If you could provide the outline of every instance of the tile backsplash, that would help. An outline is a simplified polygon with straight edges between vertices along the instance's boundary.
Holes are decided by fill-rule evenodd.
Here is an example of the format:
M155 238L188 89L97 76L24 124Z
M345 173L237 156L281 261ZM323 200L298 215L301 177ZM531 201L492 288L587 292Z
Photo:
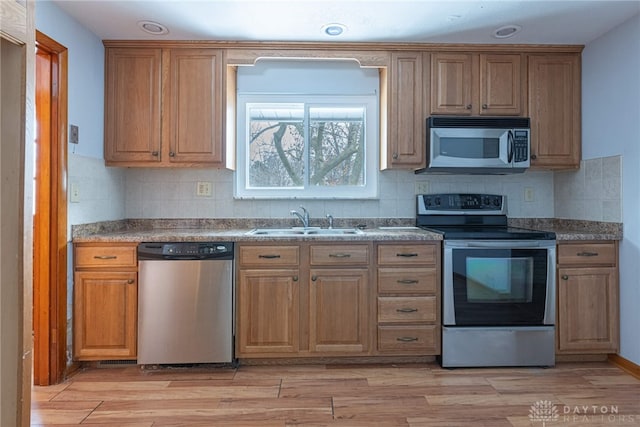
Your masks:
M613 222L622 222L621 181L621 156L583 160L580 170L567 172L529 171L522 174L496 176L480 175L416 175L410 171L379 171L379 200L238 200L233 198L233 171L206 169L186 169L106 168L102 160L69 154L69 182L79 186L81 202L68 204L69 225L128 218L289 218L289 211L303 205L310 210L312 218L324 218L328 213L337 218L415 218L415 191L431 193L462 192L479 192L507 195L508 215L512 218L558 218ZM197 182L212 182L212 195L203 197L196 195Z
M622 222L622 198L621 194L622 156L612 156L581 161L580 170L567 172L556 172L554 179L555 218L613 222Z
M328 214L345 218L415 218L415 195L418 182L430 192L482 192L508 195L509 215L513 217L553 217L554 208L553 187L553 174L549 172L527 172L523 174L498 176L458 175L416 175L410 171L383 171L379 173L379 199L373 200L238 200L233 198L233 172L225 170L171 169L131 169L126 171L126 185L125 202L127 218L249 218L253 217L270 218L289 217L289 211L303 205L310 211L312 218L324 217ZM213 195L206 197L196 196L197 181L204 181L213 183ZM524 192L529 188L533 198L525 201Z

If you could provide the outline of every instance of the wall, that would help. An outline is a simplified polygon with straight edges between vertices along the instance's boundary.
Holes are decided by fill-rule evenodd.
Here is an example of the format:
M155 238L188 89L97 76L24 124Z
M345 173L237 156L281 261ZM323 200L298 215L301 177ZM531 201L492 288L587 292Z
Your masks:
M620 246L620 276L621 356L640 365L640 309L640 282L640 215L640 146L640 71L640 15L635 15L623 24L586 46L583 55L583 78L582 82L583 108L582 113L583 159L593 159L620 155L622 163L622 217L624 236Z
M75 184L79 190L79 202L69 203L67 211L67 234L70 241L71 225L101 221L124 219L124 170L115 168L105 168L103 159L104 83L104 48L100 39L50 1L38 1L36 9L36 29L68 48L68 123L79 126L79 144L68 144L68 187ZM67 336L71 337L72 319L73 275L72 245L68 244L67 309L68 327ZM67 343L67 360L70 361L71 347L72 343L70 338Z
M36 29L68 48L68 123L79 126L79 144L68 144L68 166L69 186L75 184L79 187L80 202L68 204L68 226L90 222L122 219L124 214L124 170L115 168L106 168L103 161L104 83L104 48L99 38L60 9L52 1L38 2L36 10Z

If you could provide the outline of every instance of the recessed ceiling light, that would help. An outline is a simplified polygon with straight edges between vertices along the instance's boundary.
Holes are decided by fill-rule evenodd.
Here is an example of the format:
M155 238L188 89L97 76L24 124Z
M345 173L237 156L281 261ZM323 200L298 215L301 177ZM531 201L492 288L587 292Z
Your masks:
M518 25L507 25L496 29L493 33L493 37L498 38L507 38L511 37L517 33L521 31L522 27Z
M327 24L322 27L322 31L327 35L332 36L338 36L344 33L347 29L345 25L337 23L330 23L332 24Z
M164 35L169 33L169 30L163 25L159 23L151 21L140 21L136 24L144 31L150 34L155 35Z

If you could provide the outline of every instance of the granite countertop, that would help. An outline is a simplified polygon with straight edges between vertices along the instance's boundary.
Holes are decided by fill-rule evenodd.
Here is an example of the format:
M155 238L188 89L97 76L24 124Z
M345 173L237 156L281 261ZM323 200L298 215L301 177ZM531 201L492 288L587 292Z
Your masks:
M362 227L362 233L339 235L254 235L249 232L256 228L287 228L297 225L287 220L255 219L234 219L212 220L189 219L185 220L130 220L112 221L72 226L72 242L137 242L188 241L229 241L242 242L299 241L385 241L410 241L443 240L440 234L424 230L413 226L414 219L409 219L357 220L335 220L334 228Z
M288 228L298 224L287 219L135 219L101 222L72 226L72 242L124 242L203 241L265 242L290 240L303 241L425 241L442 240L441 234L414 227L415 219L409 217L401 219L343 219L335 221L334 226L338 228L363 227L363 232L358 234L336 235L253 235L248 233L255 228ZM620 240L622 236L622 225L617 223L609 223L554 219L541 219L518 218L509 220L510 226L555 232L558 241L586 240Z

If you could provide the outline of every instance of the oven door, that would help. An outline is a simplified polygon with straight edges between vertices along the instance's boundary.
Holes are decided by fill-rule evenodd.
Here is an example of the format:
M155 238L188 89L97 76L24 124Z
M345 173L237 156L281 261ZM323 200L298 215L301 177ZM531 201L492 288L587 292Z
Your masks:
M443 288L443 325L448 326L512 326L555 325L555 241L551 240L499 240L445 240L444 245Z

